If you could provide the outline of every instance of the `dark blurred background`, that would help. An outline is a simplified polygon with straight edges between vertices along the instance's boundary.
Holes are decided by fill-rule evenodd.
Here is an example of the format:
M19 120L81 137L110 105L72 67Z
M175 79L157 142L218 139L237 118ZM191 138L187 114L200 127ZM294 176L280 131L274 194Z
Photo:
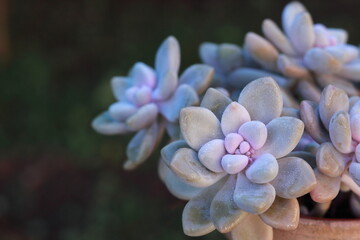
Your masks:
M235 43L241 45L246 32L253 31L260 33L262 19L271 18L280 24L281 12L287 1L250 0L246 1L188 0L135 0L129 1L107 0L31 0L0 0L0 230L0 240L53 240L188 239L182 232L181 213L185 203L171 196L158 179L156 169L158 153L134 172L124 172L121 167L125 159L125 146L131 136L103 136L96 133L90 127L91 120L114 101L109 84L111 76L125 74L137 60L153 65L154 55L161 42L169 35L175 35L181 44L182 69L199 61L198 46L203 41ZM331 27L341 27L349 31L349 42L358 46L360 42L360 2L355 0L323 1L303 1L315 20ZM198 239L224 239L219 233L213 233Z

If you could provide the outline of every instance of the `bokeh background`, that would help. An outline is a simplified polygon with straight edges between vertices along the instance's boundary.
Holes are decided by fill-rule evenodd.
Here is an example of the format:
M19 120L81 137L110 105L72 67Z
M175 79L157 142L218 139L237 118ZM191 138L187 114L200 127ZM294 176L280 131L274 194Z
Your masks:
M161 42L169 35L175 35L180 42L182 58L181 69L199 61L198 47L201 42L210 41L218 43L227 42L242 45L245 32L252 31L260 33L262 20L268 17L280 23L281 12L287 1L252 0L242 1L192 0L134 0L130 1L108 0L0 0L0 230L0 240L83 240L154 239L163 240L192 239L182 234L181 213L185 203L171 196L157 177L157 154L135 171L127 172L122 170L125 154L126 143L132 136L103 136L96 133L90 127L91 120L114 101L109 84L110 77L125 74L137 60L153 65L155 53ZM315 21L331 27L342 27L349 31L349 42L358 46L360 42L360 2L355 0L329 1L310 1L302 1L312 14ZM225 239L219 233L213 233L198 239Z

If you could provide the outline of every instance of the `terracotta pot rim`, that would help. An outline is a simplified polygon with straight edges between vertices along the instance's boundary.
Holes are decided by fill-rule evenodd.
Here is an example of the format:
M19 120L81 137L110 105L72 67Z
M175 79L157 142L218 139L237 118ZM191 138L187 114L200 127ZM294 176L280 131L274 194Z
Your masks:
M315 221L336 222L360 222L360 218L326 218L318 217L306 216L302 216L299 218L309 221Z

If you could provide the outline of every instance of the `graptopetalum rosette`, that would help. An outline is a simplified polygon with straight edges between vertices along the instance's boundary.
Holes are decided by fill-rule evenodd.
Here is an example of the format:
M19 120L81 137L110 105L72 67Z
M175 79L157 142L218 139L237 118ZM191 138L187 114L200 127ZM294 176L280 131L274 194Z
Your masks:
M281 116L283 105L280 88L272 78L261 78L250 83L241 92L238 101L233 102L220 92L214 89L208 89L199 107L185 107L180 114L180 128L184 140L179 140L171 143L162 149L162 155L165 165L160 172L164 181L182 181L184 185L191 185L193 191L189 191L188 202L183 212L183 227L186 234L192 236L198 236L206 234L216 229L223 233L238 234L239 230L246 234L253 234L254 239L272 239L272 227L289 230L296 228L299 220L299 206L297 198L309 192L315 187L316 179L313 170L306 161L298 157L291 157L287 156L297 145L303 133L304 125L301 120L293 117ZM166 171L173 171L167 174L173 177L166 177ZM185 200L187 195L182 195Z
M116 102L110 105L107 111L104 112L94 119L92 126L99 133L108 135L125 134L133 132L137 132L127 146L127 155L128 159L124 165L124 169L132 169L136 167L148 158L155 148L156 144L163 138L164 126L171 137L178 137L178 120L180 110L184 107L199 104L199 99L198 95L205 91L210 83L213 73L212 67L202 64L195 64L186 69L182 75L178 78L178 74L180 63L180 48L177 40L173 37L168 37L161 45L157 52L155 60L155 69L141 62L136 63L132 68L127 77L116 77L112 78L111 83Z

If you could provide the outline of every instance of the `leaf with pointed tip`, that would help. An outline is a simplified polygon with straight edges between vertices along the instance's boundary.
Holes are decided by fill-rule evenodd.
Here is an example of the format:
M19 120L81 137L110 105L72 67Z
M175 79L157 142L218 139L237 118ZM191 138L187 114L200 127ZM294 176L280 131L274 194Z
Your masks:
M316 184L316 180L315 175L310 165L301 158L293 157L286 157L278 160L279 167L279 171L277 176L271 183L274 187L276 191L276 195L280 197L288 199L297 198L304 195L314 189Z
M230 98L225 95L225 94L218 90L213 88L209 88L206 92L201 102L200 106L208 109L214 113L216 117L220 120L223 113L227 106L232 102Z
M178 78L177 73L169 71L160 76L158 74L158 82L156 87L152 93L152 98L156 100L164 100L168 98L172 95L176 88L178 84Z
M245 172L248 179L254 183L263 184L263 183L267 183L271 181L277 176L278 172L278 164L276 158L270 154L264 154L259 157L247 168Z
M248 121L241 125L238 131L238 132L251 146L254 150L260 149L265 143L267 138L267 129L264 123L263 123L259 121Z
M189 200L193 198L199 194L202 189L203 188L197 188L187 184L177 177L166 165L163 161L164 160L160 159L158 169L158 171L160 178L164 183L171 194L180 199L185 200Z
M207 65L203 64L195 64L187 68L181 76L179 82L179 84L186 84L192 87L196 92L200 94L204 92L208 87L210 83L214 73L214 69L211 67Z
M301 119L304 123L306 131L316 142L321 143L326 142L330 140L328 133L324 127L321 121L317 107L316 103L315 103L311 101L305 100L301 102L300 107L300 115Z
M278 70L277 69L276 63L278 55L278 51L276 49L272 44L262 37L255 33L251 32L250 32L246 34L245 39L245 48L253 59L261 65L266 69L274 71Z
M330 120L335 113L339 111L343 111L348 112L349 108L349 99L346 93L341 89L335 87L331 85L328 85L322 92L319 104L319 111L320 117L324 125L329 130L329 126Z
M288 36L291 42L295 49L298 53L303 54L313 46L315 42L315 34L313 26L313 21L310 14L307 12L299 12L295 17L289 29L288 30Z
M184 138L189 145L191 147L196 150L199 150L203 145L211 140L216 139L221 139L224 137L221 131L220 122L216 117L210 110L203 107L186 107L181 110L179 122L180 122L180 126L181 132Z
M326 142L326 143L321 144L318 150L317 149L316 160L317 166L320 171L330 177L337 177L341 176L344 171L349 157L337 151L334 147L330 142Z
M330 121L329 128L329 133L331 141L334 147L340 152L346 154L354 151L354 147L352 143L352 139L349 114L347 112L343 111L339 111L334 114Z
M186 205L183 211L182 218L183 229L185 234L189 236L201 236L211 232L216 229L215 228L210 215L210 209L211 203L214 197L219 190L223 185L225 181L219 181L219 182L211 186L204 189L196 196L189 201Z
M129 76L131 77L134 86L141 86L145 85L151 87L149 88L153 88L155 86L156 82L156 76L155 72L152 68L145 64L141 62L137 62L132 68L130 71Z
M247 212L254 214L260 214L266 211L270 207L273 202L275 198L275 190L273 186L269 183L263 184L257 184L250 181L242 172L237 175L236 185L233 197L235 204L241 209Z
M292 55L292 56L296 55L295 51L291 45L288 39L280 29L275 22L270 19L265 19L263 22L262 26L262 30L267 39L268 39L282 52L288 55Z
M243 106L244 106L249 113L252 120L258 120L266 124L275 118L279 117L281 113L283 105L280 88L272 78L268 77L264 77L256 80L248 84L242 91L239 97L238 102Z
M250 116L248 112L242 105L237 102L232 102L225 109L221 118L221 128L224 135L226 135L230 133L237 133L241 125L245 123L250 121Z
M149 126L156 121L156 120L158 113L158 107L153 103L149 103L139 108L138 111L131 116L126 120L126 123L129 129L131 129L135 131L142 129Z
M224 140L222 139L215 139L208 142L201 147L198 152L198 156L200 161L205 167L214 172L223 172L224 170L221 165L221 161L222 157L226 154L226 150L224 144Z
M123 134L127 133L131 131L124 122L121 122L117 121L111 117L108 111L105 111L96 117L92 122L92 126L95 131L101 134L110 135Z
M198 187L206 187L211 185L218 181L226 175L226 173L216 173L209 170L199 161L197 154L195 151L189 148L181 148L176 151L169 164L170 169L185 182L193 186Z
M168 144L164 147L161 150L161 155L164 162L165 163L169 166L170 166L172 160L177 150L181 149L182 148L187 148L189 147L185 141L183 140L176 140L178 141L174 141Z
M282 25L286 35L289 35L290 33L290 29L292 26L294 20L297 15L302 12L306 12L307 11L305 7L304 7L302 3L295 1L288 3L285 7L282 13Z
M181 109L185 107L195 105L199 103L199 99L197 94L195 90L190 86L186 84L182 84L176 89L174 93L170 98L165 101L159 102L159 109L161 113L167 120L171 122L175 122L178 120Z
M260 218L267 224L274 228L284 230L293 230L297 228L299 221L300 215L300 211L299 204L297 199L287 199L276 197L271 207L264 213L260 215Z
M164 76L165 73L169 72L169 71L174 73L177 74L180 64L180 49L179 44L176 38L172 36L167 37L160 46L156 53L155 66L158 78L159 77Z
M213 222L217 230L222 233L226 233L230 231L241 221L247 216L247 213L237 207L233 199L233 194L235 189L236 179L236 175L230 175L227 181L224 185L216 195L212 201L210 209L210 215Z
M266 141L262 148L257 151L256 154L258 156L264 153L271 153L275 158L279 158L285 156L294 149L299 142L304 130L304 125L302 121L298 119L291 117L280 117L273 120L266 125L267 129L268 136Z
M312 200L318 203L324 203L328 202L332 200L338 195L340 188L341 178L340 176L336 177L330 177L322 173L317 169L314 170L317 182L315 187L310 193Z
M146 160L150 156L154 149L157 144L162 137L164 132L163 124L159 124L156 122L149 127L149 128L139 131L131 140L127 146L126 154L128 159L124 164L124 169L131 170L135 168Z
M229 237L230 240L253 240L257 239L266 240L273 240L273 228L263 222L257 215L250 214L247 216L230 232Z

